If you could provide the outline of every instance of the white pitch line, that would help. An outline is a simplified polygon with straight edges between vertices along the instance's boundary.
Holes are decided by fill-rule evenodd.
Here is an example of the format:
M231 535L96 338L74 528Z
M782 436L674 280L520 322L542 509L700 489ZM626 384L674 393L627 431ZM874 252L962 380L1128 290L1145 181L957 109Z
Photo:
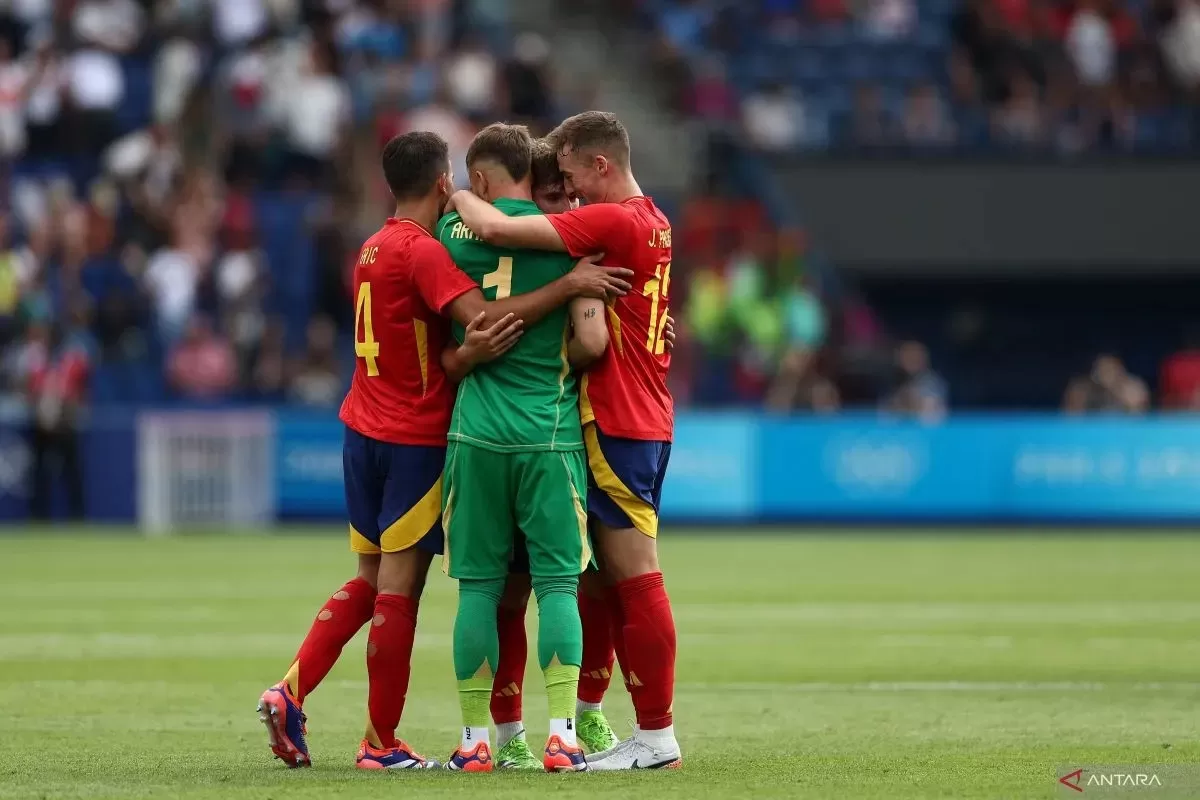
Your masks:
M824 682L680 682L675 685L678 692L685 693L741 692L812 694L878 693L883 694L939 693L1042 694L1057 693L1138 692L1200 692L1200 682L1192 681L1125 682L1047 681L871 681L846 683ZM125 694L132 693L141 695L174 689L175 683L164 681L142 681L51 679L9 681L0 693L36 690ZM336 679L326 681L321 685L328 690L365 691L368 682L360 680ZM196 688L223 688L224 684L202 684Z
M920 692L977 692L1000 693L1133 691L1147 691L1200 690L1200 682L1137 682L1011 681L874 681L850 683L815 682L784 683L756 682L702 683L676 683L678 689L700 691L747 691L817 693L876 692L889 693Z
M50 661L71 661L87 659L154 659L187 657L198 658L239 658L278 655L286 659L295 648L296 636L292 634L239 633L155 634L112 632L93 632L80 634L66 633L0 634L0 660L35 659ZM449 650L453 637L449 634L418 634L414 646L419 649L434 648Z
M905 622L934 623L1013 623L1039 625L1106 623L1172 623L1200 621L1200 603L1188 602L1038 602L927 603L898 601L883 603L773 603L679 604L675 612L678 618L718 622L825 623L840 625L854 624L861 627L880 626Z

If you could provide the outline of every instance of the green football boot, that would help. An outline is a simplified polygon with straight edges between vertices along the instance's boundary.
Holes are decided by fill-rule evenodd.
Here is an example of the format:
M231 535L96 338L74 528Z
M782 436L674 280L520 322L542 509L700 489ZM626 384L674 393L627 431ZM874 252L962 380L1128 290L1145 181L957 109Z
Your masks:
M543 770L543 765L541 759L535 757L531 751L523 732L510 739L496 755L496 766L500 769L533 770Z
M603 712L599 710L588 710L580 713L576 721L577 727L577 737L579 741L586 749L589 754L597 754L615 747L619 741L610 726Z

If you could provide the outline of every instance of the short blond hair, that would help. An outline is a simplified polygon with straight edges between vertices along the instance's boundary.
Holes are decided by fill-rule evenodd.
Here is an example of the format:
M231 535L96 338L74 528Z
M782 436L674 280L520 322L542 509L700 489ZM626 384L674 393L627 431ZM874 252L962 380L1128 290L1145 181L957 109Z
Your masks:
M513 181L520 182L528 176L530 171L531 139L528 128L523 125L513 125L505 123L493 123L480 130L471 142L466 155L466 163L469 169L480 160L489 160L505 168Z
M557 153L564 154L568 150L593 150L627 166L630 158L630 139L625 127L613 113L599 111L586 111L568 118L553 130L548 136Z

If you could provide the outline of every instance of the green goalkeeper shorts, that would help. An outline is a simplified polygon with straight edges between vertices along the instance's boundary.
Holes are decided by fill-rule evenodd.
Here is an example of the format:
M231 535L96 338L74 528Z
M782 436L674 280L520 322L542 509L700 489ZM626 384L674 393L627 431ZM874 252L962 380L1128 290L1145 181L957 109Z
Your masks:
M584 451L501 453L453 441L449 445L443 484L443 523L446 539L444 570L455 579L495 579L507 576L517 530L522 531L527 546L531 576L551 578L578 576L591 561L586 512L586 455Z

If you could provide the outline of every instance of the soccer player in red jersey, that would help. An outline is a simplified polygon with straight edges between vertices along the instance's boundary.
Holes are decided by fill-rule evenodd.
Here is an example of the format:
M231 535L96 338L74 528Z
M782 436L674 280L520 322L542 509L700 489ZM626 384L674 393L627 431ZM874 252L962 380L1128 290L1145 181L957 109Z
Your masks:
M396 201L395 215L363 245L354 271L356 369L339 417L346 425L343 458L351 549L358 555L358 575L336 592L320 611L284 679L263 693L257 710L267 729L272 752L292 767L310 765L302 702L333 666L346 642L368 621L368 725L356 764L365 769L406 769L436 766L395 736L406 696L419 600L432 557L442 551L441 479L454 394L442 367L442 358L470 365L497 357L514 344L522 327L578 295L602 297L629 287L616 272L582 262L574 272L534 292L487 303L475 282L457 268L430 232L443 211L453 187L447 144L436 133L414 132L393 138L383 150L383 171ZM465 344L451 348L449 325L444 314L469 327Z
M633 269L634 291L608 306L611 346L583 380L581 404L590 465L589 514L602 566L617 595L611 608L618 652L637 715L635 735L588 760L593 770L678 767L682 760L674 732L672 710L676 640L675 627L657 556L658 507L673 434L673 402L665 382L671 358L663 336L668 312L672 248L670 223L638 185L631 172L629 138L624 126L612 114L592 111L569 118L551 133L568 186L589 204L563 214L509 218L469 193L457 192L453 201L468 227L486 241L497 245L566 251L576 255L604 252L606 261Z

